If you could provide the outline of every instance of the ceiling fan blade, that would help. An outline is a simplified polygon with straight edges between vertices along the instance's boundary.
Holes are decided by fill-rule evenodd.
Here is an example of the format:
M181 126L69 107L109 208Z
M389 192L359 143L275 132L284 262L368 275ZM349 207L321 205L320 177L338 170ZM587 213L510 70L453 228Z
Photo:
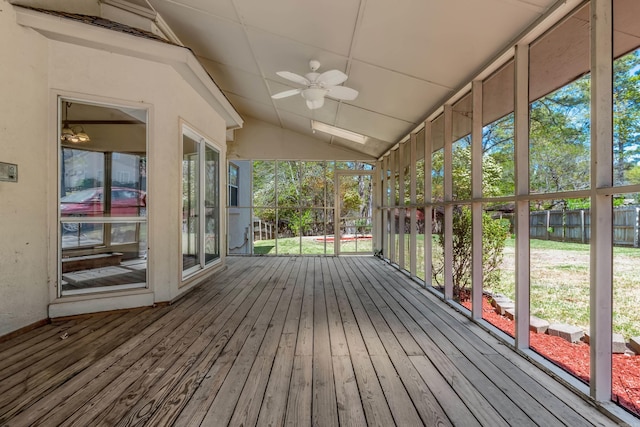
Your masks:
M307 86L311 84L311 82L306 78L297 74L287 71L278 71L276 74L281 77L299 84Z
M325 87L335 86L340 84L347 80L348 76L344 73L338 70L330 70L322 73L316 78L316 82L319 83L324 84Z
M279 99L295 95L301 93L301 89L292 89L290 90L289 90L277 93L271 96L274 99Z
M326 95L333 98L340 100L354 100L358 96L359 92L351 88L343 86L334 86L336 87L331 87Z

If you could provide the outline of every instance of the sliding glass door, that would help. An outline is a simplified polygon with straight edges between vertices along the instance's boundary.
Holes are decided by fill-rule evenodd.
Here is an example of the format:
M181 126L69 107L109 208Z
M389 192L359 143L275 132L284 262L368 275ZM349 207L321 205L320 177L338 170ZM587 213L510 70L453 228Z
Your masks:
M211 143L188 127L183 127L182 194L182 263L183 279L213 263L220 258L220 237L219 233L220 207L220 186L219 151L215 149Z
M183 190L182 203L182 251L183 275L187 275L192 272L200 268L199 262L200 256L198 237L200 228L198 218L200 193L199 184L200 180L198 155L200 150L200 143L186 135L183 135L183 177L182 186Z
M205 172L204 189L204 258L205 264L211 263L220 258L220 243L219 228L220 210L219 179L219 153L209 145L205 145L205 151L204 168Z

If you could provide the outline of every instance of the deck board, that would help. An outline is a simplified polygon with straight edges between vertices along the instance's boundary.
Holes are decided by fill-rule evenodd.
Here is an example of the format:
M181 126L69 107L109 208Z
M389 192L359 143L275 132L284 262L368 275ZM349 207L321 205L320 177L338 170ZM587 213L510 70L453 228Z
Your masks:
M324 287L324 280L321 262L321 258L314 258L314 278L313 293L314 307L312 376L313 380L312 419L312 424L330 427L339 425L336 398L336 394L329 331L328 318Z
M393 417L371 359L351 305L341 282L348 280L342 269L337 269L340 263L333 259L329 259L341 279L334 283L334 288L337 298L348 344L350 356L352 360L358 386L366 418L369 425L384 426L394 425Z
M516 405L529 417L525 419L519 411L510 415L509 419L519 418L524 425L533 425L537 424L550 425L588 425L587 420L576 411L570 410L561 400L552 398L553 395L542 386L532 379L530 375L515 367L510 360L497 352L499 345L491 347L490 342L498 342L494 339L483 340L469 329L471 322L465 318L458 318L461 327L456 327L446 320L450 315L443 312L441 307L433 307L432 314L428 314L423 310L423 315L431 319L435 327L453 341L462 354L452 360L459 360L458 365L466 365L458 370L467 370L471 378L477 378L477 371L472 372L466 364L467 359L477 366L482 375L492 378L500 377L503 381L500 385L503 392L512 400L528 403ZM508 403L502 399L500 394L493 385L489 385L487 391L493 391L487 398L493 405L501 401L505 407L499 410L511 410L517 402Z
M382 384L387 396L388 401L397 424L402 425L421 425L420 418L425 425L436 426L442 426L449 425L448 420L435 398L409 360L407 354L422 353L415 342L411 337L408 353L400 344L399 339L392 331L388 323L393 323L393 319L384 319L379 309L383 309L389 306L385 300L378 298L374 301L367 292L366 286L362 282L366 280L365 276L358 273L354 266L354 257L345 261L348 267L347 271L351 281L351 296L360 313L366 312L368 319L360 318L359 324L368 324L376 332L378 339L368 336L367 345L371 353L371 348L376 348L376 353L372 359L380 378L386 380ZM400 384L394 378L399 376ZM402 328L403 334L407 330Z
M412 316L436 347L427 353L443 376L451 382L456 378L466 379L466 385L473 385L474 389L482 395L482 400L489 403L494 409L483 416L488 422L500 416L504 418L508 424L529 425L537 425L529 416L522 406L529 405L528 398L519 405L511 400L510 395L501 387L508 387L509 383L503 382L496 384L495 378L505 379L501 376L493 377L484 372L483 367L489 370L493 366L489 360L496 354L493 350L481 353L476 350L467 353L471 348L467 340L458 334L458 328L453 328L436 315L437 307L423 304L421 300L415 298L415 290L401 282L397 282L398 287L384 286L387 291L398 298L404 297L408 305L403 304L402 300L398 301ZM399 280L391 276L388 280ZM484 408L480 406L480 410L484 412Z
M373 257L227 257L228 267L171 305L84 316L51 323L0 343L0 426L70 425L281 426L362 426L456 425L465 426L556 425L607 426L615 423L462 315L410 281L404 274Z

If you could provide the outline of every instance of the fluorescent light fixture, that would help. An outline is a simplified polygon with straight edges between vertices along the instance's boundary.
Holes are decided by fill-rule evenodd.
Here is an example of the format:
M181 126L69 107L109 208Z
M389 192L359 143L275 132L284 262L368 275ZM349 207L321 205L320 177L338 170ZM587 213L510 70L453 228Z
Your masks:
M345 139L362 144L366 142L367 138L366 136L344 129L313 120L311 120L311 127L314 132L318 131Z

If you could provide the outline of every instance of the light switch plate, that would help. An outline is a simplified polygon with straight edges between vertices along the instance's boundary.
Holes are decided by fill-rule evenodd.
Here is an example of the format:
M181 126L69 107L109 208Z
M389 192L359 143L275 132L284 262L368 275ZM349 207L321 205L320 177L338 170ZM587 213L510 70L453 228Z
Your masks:
M17 182L18 178L18 166L15 164L0 162L0 181Z

